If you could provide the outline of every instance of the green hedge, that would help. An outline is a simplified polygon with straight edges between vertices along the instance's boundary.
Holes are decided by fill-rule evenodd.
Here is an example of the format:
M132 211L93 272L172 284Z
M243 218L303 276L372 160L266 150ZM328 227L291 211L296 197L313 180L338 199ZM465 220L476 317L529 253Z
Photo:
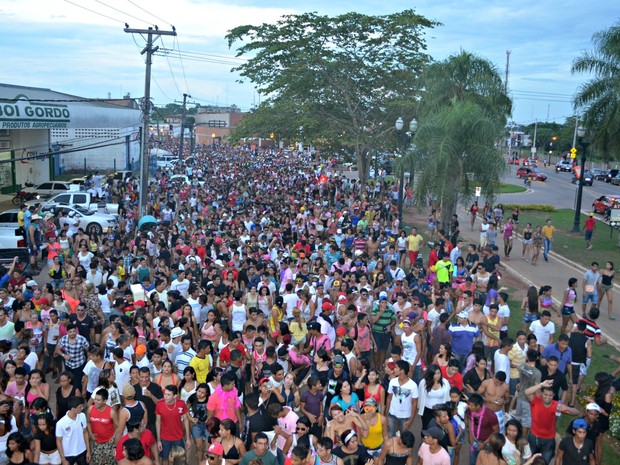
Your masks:
M553 212L557 211L556 207L552 205L527 205L507 204L503 204L504 211L510 211L516 209L514 208L519 208L520 211L530 211L549 212Z

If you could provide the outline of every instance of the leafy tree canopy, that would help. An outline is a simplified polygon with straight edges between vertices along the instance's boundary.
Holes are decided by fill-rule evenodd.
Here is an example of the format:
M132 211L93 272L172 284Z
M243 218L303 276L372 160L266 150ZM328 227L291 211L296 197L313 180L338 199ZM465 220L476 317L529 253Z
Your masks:
M328 134L332 133L350 141L358 157L358 164L363 183L368 167L367 150L393 128L393 122L400 114L403 107L411 106L419 94L417 79L424 66L431 61L426 53L425 30L439 24L416 14L412 9L403 12L380 16L369 16L358 13L349 13L334 17L323 16L316 13L284 16L274 24L246 25L232 29L226 37L230 46L240 43L236 56L250 56L247 62L232 70L240 73L242 79L249 79L267 98L267 104L279 105L285 103L295 105L318 119Z

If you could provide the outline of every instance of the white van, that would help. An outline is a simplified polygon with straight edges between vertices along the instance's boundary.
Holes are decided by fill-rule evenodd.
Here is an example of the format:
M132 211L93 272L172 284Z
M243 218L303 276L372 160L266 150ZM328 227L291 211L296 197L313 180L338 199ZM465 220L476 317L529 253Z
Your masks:
M174 164L178 162L179 158L177 156L171 155L157 155L157 159L156 163L157 167L164 168L168 168L173 166Z

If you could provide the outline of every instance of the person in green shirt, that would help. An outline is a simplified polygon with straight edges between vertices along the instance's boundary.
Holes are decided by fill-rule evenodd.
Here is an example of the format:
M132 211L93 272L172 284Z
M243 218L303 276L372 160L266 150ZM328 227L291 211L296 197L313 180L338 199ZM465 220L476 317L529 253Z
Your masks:
M384 291L379 294L379 301L373 305L371 312L371 327L376 345L373 355L375 367L381 367L386 358L386 354L391 340L391 332L396 320L393 306L388 301L388 293Z
M437 280L441 287L449 287L452 278L453 270L453 265L449 258L448 254L444 254L442 258L435 264Z

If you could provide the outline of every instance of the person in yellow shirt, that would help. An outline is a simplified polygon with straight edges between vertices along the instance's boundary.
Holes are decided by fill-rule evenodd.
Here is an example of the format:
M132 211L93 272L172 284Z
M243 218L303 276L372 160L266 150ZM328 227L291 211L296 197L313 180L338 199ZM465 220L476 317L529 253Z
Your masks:
M208 351L210 345L209 341L205 340L200 340L198 344L197 350L197 354L192 358L189 364L195 371L196 375L196 379L198 383L205 383L207 375L210 369L210 357Z
M547 219L546 224L542 229L542 233L544 240L544 247L543 256L545 261L548 261L548 255L551 250L552 246L553 238L556 228L552 224L551 219Z
M408 251L411 267L415 264L421 248L423 246L424 240L423 236L417 232L417 228L412 226L410 235L407 237Z

